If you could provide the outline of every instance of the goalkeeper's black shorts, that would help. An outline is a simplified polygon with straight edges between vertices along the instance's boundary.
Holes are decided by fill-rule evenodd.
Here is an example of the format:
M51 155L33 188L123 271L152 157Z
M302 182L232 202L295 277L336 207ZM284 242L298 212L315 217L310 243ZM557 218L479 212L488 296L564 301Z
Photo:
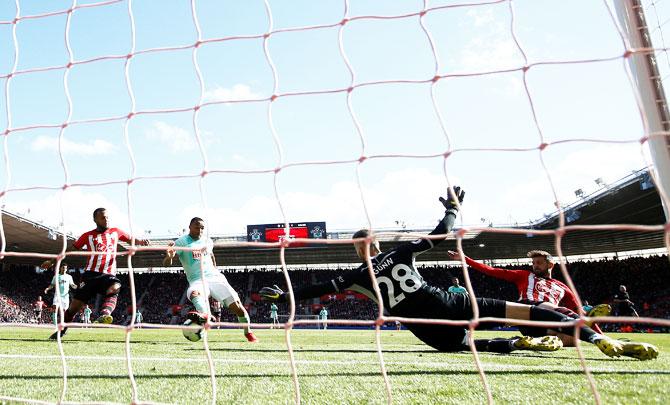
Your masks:
M470 320L473 316L471 299L468 294L449 293L436 287L425 286L415 302L420 305L414 306L414 310L408 311L408 309L393 315L416 318L459 320ZM417 338L430 346L440 351L449 352L455 351L468 350L466 342L467 326L436 325L428 324L403 323ZM506 301L488 298L477 298L476 300L479 310L479 317L488 317L505 318ZM494 326L480 324L479 327Z

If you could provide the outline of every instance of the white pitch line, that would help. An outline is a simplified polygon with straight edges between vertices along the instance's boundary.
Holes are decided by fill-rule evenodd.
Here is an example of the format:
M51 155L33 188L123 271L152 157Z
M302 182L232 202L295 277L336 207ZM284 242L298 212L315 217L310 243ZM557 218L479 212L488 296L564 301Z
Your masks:
M520 370L535 369L550 372L583 371L581 367L564 368L549 368L545 365L522 365L491 363L482 363L489 370L486 371L505 370ZM440 362L396 362L390 361L385 364L393 365L440 368L447 368L451 370L466 371L473 368ZM296 360L295 364L316 365L361 365L378 366L379 362L354 360L349 361L331 360ZM258 364L266 364L289 365L289 360L281 360L250 358L242 358L240 359L213 359L218 363L229 363L253 365ZM154 357L131 357L134 361L183 363L196 362L207 362L207 358L176 358ZM639 370L600 368L589 368L593 371L602 372L637 374L670 373L670 370L655 370L651 369ZM60 361L60 356L50 355L45 356L39 355L0 354L0 359L23 359ZM99 357L95 356L64 356L69 361L126 361L126 357L116 356Z

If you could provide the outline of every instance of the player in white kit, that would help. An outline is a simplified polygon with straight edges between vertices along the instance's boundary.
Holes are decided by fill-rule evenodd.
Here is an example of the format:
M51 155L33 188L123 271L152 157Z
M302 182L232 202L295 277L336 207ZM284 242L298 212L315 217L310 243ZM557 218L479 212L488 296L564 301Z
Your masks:
M69 293L70 288L76 289L77 287L71 275L67 274L68 264L62 261L59 271L54 276L49 286L44 290L44 294L46 294L58 284L58 288L54 290L54 295L52 303L52 319L55 325L57 323L58 315L61 309L64 311L69 307L70 300Z

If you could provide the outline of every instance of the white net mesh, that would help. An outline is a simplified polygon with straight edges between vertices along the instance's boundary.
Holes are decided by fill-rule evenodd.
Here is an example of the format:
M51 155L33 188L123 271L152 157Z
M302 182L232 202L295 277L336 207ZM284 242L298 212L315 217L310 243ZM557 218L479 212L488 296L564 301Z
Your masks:
M458 250L463 253L462 240L468 232L554 236L556 253L563 258L562 240L572 232L618 230L664 233L667 247L670 225L603 224L570 225L563 207L574 163L598 156L620 161L620 170L654 168L647 151L650 138L668 139L667 131L653 132L628 59L641 55L657 54L662 78L667 77L670 61L665 43L669 16L660 0L646 4L655 49L632 47L610 2L451 1L376 5L363 2L273 4L268 0L229 9L215 2L186 1L169 5L127 0L99 2L17 2L2 6L2 53L13 56L4 62L4 171L3 204L16 212L28 205L48 214L63 248L58 255L21 250L2 230L1 257L56 259L93 254L68 251L68 235L88 223L75 201L91 197L87 190L101 190L91 204L108 203L119 208L117 213L130 234L139 238L149 225L190 204L179 220L199 211L207 213L210 228L237 227L262 210L268 223L278 217L287 224L302 215L321 217L325 208L345 218L342 227L364 225L378 230L413 203L419 209L433 206L408 194L434 201L437 188L460 183L477 186L461 215L463 224L493 221L510 226L463 226L456 234ZM387 321L458 325L474 330L482 320L474 307L474 320L462 321L387 317L378 286L373 284L379 304L375 320L328 320L329 325L374 325L378 360L388 402L394 398L384 359L380 328ZM558 227L543 230L513 225L526 215L515 208L527 189L539 190L540 197L527 197L537 214L558 208ZM283 323L293 385L293 401L302 402L300 380L292 345L293 326L319 324L319 319L297 319L295 302L289 301L289 318ZM131 341L136 324L133 316L129 325L94 325L125 330L125 360L133 396L116 400L140 404L143 397L134 377ZM166 247L133 245L116 256L128 269L132 314L137 309L133 264L145 252L164 251ZM208 337L212 327L238 327L234 322L208 323L202 332L211 385L211 403L217 403L216 355L210 351ZM279 247L277 254L290 294L293 286L285 255L289 242L258 244L224 240L218 248ZM221 190L233 190L233 204L262 190L263 196L236 211L215 203L226 196ZM28 139L34 153L50 149L57 158L44 162L19 154L21 139ZM63 380L58 402L68 399L68 363L60 337L58 341ZM598 388L578 344L582 368L597 403L601 403ZM414 182L395 202L390 214L376 215L395 195L387 191ZM639 322L669 326L668 320L606 317L601 322ZM494 399L477 353L472 345L476 365L489 403ZM335 184L325 195L300 195L319 182ZM511 188L494 208L476 203ZM383 177L395 164L406 169L398 181ZM309 241L316 244L351 244L351 239ZM569 286L576 291L563 259L560 271ZM470 295L476 296L463 261L463 276ZM378 232L378 237L417 236L424 234ZM162 143L170 152L156 159L149 158ZM668 198L656 173L653 177L667 208ZM41 403L38 399L0 396L2 400ZM556 14L544 20L539 9L546 6ZM592 29L586 33L571 32L569 24ZM345 169L350 183L336 183ZM153 324L155 328L174 329L180 326ZM582 94L572 94L579 86L588 86ZM238 222L235 214L252 213ZM59 329L82 325L59 323ZM570 153L571 162L556 156ZM48 325L20 324L48 329Z

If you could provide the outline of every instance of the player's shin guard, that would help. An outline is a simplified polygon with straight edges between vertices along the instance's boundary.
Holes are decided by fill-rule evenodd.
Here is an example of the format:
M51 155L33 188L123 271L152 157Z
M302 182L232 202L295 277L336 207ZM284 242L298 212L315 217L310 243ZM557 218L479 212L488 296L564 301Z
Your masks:
M567 322L574 321L574 319L555 311L535 306L531 306L530 311L530 320L538 321L561 322ZM594 339L602 336L592 329L583 325L580 329L580 340L593 343ZM548 328L557 332L570 335L574 335L574 326L566 325L567 326L553 327Z

